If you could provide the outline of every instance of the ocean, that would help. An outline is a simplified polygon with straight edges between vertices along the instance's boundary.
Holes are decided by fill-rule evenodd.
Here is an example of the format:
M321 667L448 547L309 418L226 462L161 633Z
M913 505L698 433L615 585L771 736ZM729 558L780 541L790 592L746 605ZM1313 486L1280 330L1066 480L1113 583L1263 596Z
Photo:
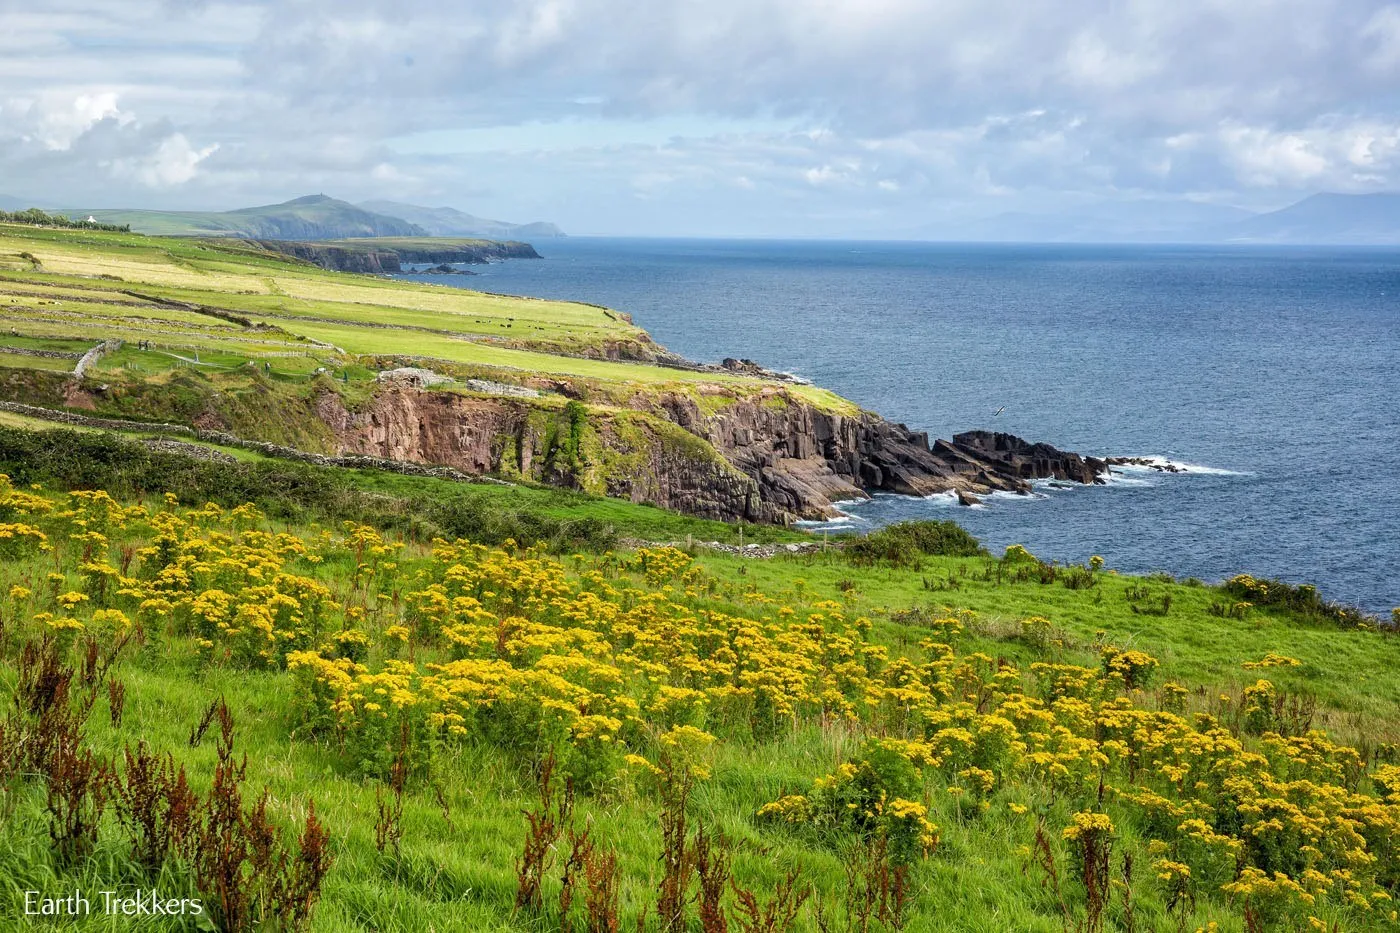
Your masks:
M954 518L996 551L1017 542L1044 559L1081 563L1094 553L1124 572L1165 571L1215 582L1238 572L1318 584L1325 597L1388 616L1400 597L1400 249L1356 248L1026 245L573 238L535 243L544 259L474 267L480 275L421 279L487 291L592 302L628 312L661 343L694 360L743 357L811 379L887 417L942 438L972 428L997 429L1086 454L1156 457L1186 472L1122 471L1102 488L1041 484L1033 497L995 495L977 508L960 507L945 495L924 499L882 495L848 506L833 530L861 530L908 518Z

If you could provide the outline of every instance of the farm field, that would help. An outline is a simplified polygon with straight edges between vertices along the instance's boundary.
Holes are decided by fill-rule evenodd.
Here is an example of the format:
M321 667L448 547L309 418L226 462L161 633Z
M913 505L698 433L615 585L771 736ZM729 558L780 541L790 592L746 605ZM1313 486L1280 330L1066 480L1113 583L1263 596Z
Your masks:
M764 381L730 373L695 371L606 358L616 346L631 347L643 355L658 352L645 333L617 313L590 305L517 298L327 272L234 242L164 239L109 232L51 231L16 225L0 225L0 316L11 341L59 340L67 346L84 338L122 340L125 351L99 360L90 372L151 374L192 367L206 373L239 375L259 368L269 375L304 378L320 369L367 381L373 374L355 363L358 356L466 366L477 374L518 381L523 374L550 374L593 381L604 387L662 390L669 386L718 386L729 392L757 392ZM791 392L820 406L854 412L855 408L826 389L796 384ZM28 363L28 368L56 369L52 364Z

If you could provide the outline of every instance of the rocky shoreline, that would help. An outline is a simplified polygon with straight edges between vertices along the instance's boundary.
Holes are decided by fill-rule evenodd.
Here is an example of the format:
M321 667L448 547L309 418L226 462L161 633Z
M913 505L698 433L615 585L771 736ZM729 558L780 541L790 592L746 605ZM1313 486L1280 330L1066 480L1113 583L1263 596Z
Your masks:
M1109 469L1107 462L999 432L971 431L929 443L928 435L868 412L845 416L821 410L784 392L782 405L766 399L740 402L706 416L691 397L676 395L667 400L666 417L712 444L731 463L756 483L759 507L735 516L753 520L787 522L796 519L825 519L839 515L835 502L865 498L877 491L920 497L953 491L965 505L977 504L980 496L999 491L1029 495L1033 480L1053 479L1089 485L1103 483Z
M451 263L481 265L504 260L522 258L539 259L539 255L531 244L512 241L482 241L478 243L447 245L434 245L429 242L419 245L386 245L370 240L352 243L276 240L256 240L256 244L264 249L300 259L327 270L380 275L403 273L403 264L431 264L448 269L448 273L435 271L430 274L464 274L462 270L451 269Z

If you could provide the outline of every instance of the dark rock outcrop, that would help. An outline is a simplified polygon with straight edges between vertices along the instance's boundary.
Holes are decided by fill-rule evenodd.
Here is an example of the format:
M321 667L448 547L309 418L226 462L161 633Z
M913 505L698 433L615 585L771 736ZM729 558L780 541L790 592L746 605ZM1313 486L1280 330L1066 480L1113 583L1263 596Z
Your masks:
M1110 466L1139 466L1159 472L1174 473L1184 473L1188 471L1184 468L1174 463L1151 458L1139 457L1109 457L1105 462Z
M1105 460L1062 451L1046 443L1032 443L1007 433L978 430L955 435L953 441L954 446L971 455L1003 466L1002 472L1023 480L1052 479L1066 480L1084 484L1103 483L1101 476L1108 472L1108 464Z
M957 435L953 441L936 440L931 447L927 435L867 412L844 415L818 409L781 390L753 399L736 402L707 417L692 395L667 395L661 404L666 418L710 442L728 461L756 482L765 512L777 520L830 517L835 514L834 502L864 497L877 490L917 497L955 490L973 496L998 491L1029 493L1031 480L1051 478L1094 484L1108 471L1104 461L1058 450L1050 445L1027 442L1012 435L978 431Z
M425 269L417 270L416 274L433 275L476 275L476 273L465 269L459 269L447 263L442 263Z
M541 258L529 243L510 241L501 242L489 241L435 245L425 241L422 245L377 244L370 240L360 243L294 241L290 240L258 240L256 244L268 250L297 258L327 270L373 274L395 274L403 272L404 263L428 263L450 268L450 264L482 264L516 258Z

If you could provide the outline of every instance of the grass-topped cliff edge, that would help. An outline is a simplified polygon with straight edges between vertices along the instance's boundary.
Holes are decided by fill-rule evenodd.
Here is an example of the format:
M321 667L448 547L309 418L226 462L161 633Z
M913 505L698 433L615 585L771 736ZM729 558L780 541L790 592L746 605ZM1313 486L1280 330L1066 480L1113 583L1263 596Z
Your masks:
M0 314L7 332L0 341L0 398L121 418L195 425L317 452L353 452L450 465L474 473L566 486L718 516L778 517L783 513L704 433L677 424L681 416L693 426L740 404L755 412L796 411L855 417L856 406L818 387L683 364L622 314L592 305L508 297L324 271L243 241L182 240L125 234L0 225ZM395 368L416 370L403 379L383 377Z
M1032 477L1094 482L1107 465L1007 435L970 431L930 446L927 435L887 421L826 390L737 359L718 366L692 363L659 346L624 314L594 305L503 296L323 270L246 241L168 239L120 233L0 225L0 297L10 337L0 344L0 400L146 422L167 422L320 453L366 455L646 502L704 517L780 523L835 515L834 502L880 491L919 495L956 489L965 495L1001 490L1025 492ZM433 240L355 240L355 249L372 258L410 241L420 252ZM451 239L437 241L450 253L462 245Z

